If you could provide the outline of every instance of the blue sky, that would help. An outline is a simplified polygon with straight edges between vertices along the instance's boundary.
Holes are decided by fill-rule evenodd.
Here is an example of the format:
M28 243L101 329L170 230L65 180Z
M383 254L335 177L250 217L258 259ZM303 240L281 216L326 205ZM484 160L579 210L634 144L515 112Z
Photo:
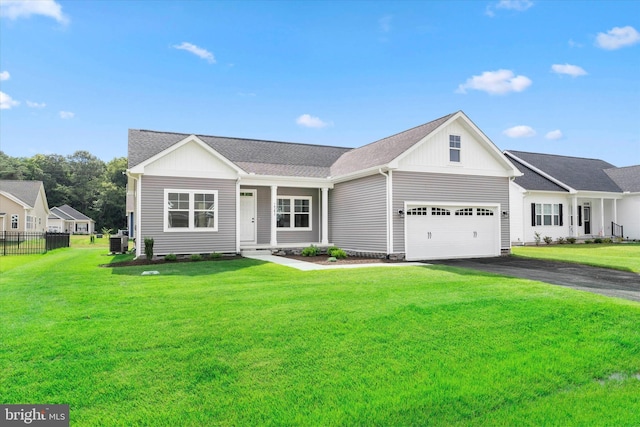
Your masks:
M471 1L299 1L295 2L131 1L28 1L0 0L0 149L11 156L31 156L37 153L69 154L86 149L104 160L127 155L127 130L131 128L357 147L462 109L499 148L605 159L616 166L640 165L640 1L531 1L527 0Z

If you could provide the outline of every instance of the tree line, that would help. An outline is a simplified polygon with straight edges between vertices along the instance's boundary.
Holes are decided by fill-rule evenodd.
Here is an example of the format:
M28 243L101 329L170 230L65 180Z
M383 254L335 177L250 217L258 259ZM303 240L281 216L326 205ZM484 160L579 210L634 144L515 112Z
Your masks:
M105 162L86 151L77 151L71 155L65 156L54 154L37 154L31 157L11 157L0 150L0 179L15 180L38 180L44 183L49 208L66 204L83 213L96 221L96 229L109 228L114 230L126 228L126 190L127 178L125 174L127 166L127 157L121 157Z

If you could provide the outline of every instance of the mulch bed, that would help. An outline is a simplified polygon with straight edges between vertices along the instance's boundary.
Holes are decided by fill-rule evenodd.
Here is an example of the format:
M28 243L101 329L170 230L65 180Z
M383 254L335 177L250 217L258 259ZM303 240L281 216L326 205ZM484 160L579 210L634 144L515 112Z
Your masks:
M100 267L116 267L139 266L151 265L160 264L168 264L190 262L199 262L222 261L238 259L242 259L243 257L239 255L227 256L226 255L218 258L205 258L200 261L192 261L189 257L183 258L179 258L174 261L165 261L164 259L160 259L148 260L142 257L138 259L126 261L117 262L106 264L101 264Z
M359 257L351 256L344 259L338 259L334 262L328 261L328 255L306 256L287 255L282 257L323 265L330 265L361 264L391 263L404 262L402 261L385 259L364 257Z

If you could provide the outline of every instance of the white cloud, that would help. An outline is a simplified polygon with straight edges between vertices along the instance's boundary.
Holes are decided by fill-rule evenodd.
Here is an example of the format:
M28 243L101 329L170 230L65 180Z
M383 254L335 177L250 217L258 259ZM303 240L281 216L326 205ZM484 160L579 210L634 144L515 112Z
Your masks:
M615 27L606 33L598 33L596 40L596 46L608 50L615 50L626 46L630 46L639 42L640 42L640 33L634 28L630 26L626 26L624 27Z
M465 94L467 89L471 89L484 91L490 94L505 94L509 92L521 92L531 85L532 81L527 77L521 75L517 76L510 70L501 69L496 71L487 71L478 76L471 76L464 84L460 84L456 92Z
M2 0L0 3L0 16L15 20L23 17L27 18L33 15L41 15L50 17L62 24L68 24L70 20L62 11L62 6L53 0L40 0L36 1L18 0Z
M214 55L210 52L193 44L187 42L183 42L182 44L172 46L176 49L185 50L192 53L197 56L208 61L210 63L216 63Z
M72 112L64 111L60 111L59 114L60 118L63 119L70 119L74 118L75 114Z
M503 131L503 135L504 134L509 137L514 138L532 137L536 135L535 130L529 126L520 125L516 126L510 128Z
M385 33L387 33L391 31L391 23L392 17L391 15L387 15L379 19L379 26L381 31Z
M585 75L587 75L587 73L584 69L580 67L575 65L565 64L552 64L552 71L558 74L566 74L575 77Z
M561 130L557 129L549 132L545 135L545 138L551 140L558 140L562 138L564 136Z
M46 107L46 104L44 103L40 103L34 102L27 100L26 102L27 106L31 108L35 108L40 109Z
M492 3L487 6L486 13L487 15L492 17L495 16L495 10L498 9L513 10L521 12L528 9L534 5L533 1L529 0L501 0L496 3Z
M12 99L10 96L3 92L0 92L0 109L10 109L15 106L19 105L19 102Z
M570 39L568 43L569 47L574 48L582 48L584 45L580 43L576 42L572 39Z
M10 73L7 71L2 71L4 72L0 72L0 81L4 81L9 79L10 77Z
M296 123L299 125L312 128L321 128L329 126L333 123L329 122L325 122L318 117L315 117L308 114L303 114L296 119Z

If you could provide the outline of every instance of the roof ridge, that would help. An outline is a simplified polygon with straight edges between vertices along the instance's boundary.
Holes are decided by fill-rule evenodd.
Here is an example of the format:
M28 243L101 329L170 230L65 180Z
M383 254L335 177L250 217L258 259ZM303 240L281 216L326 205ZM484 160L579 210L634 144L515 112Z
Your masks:
M248 138L238 137L233 137L214 135L209 135L194 133L170 132L152 130L144 129L129 129L134 131L147 132L161 134L182 135L187 136L194 135L198 137L211 138L215 138L235 140L258 142L262 142L282 144L298 145L307 146L323 147L344 149L349 150L353 150L353 147L348 147L328 145L307 143L299 142L279 141L262 139Z

